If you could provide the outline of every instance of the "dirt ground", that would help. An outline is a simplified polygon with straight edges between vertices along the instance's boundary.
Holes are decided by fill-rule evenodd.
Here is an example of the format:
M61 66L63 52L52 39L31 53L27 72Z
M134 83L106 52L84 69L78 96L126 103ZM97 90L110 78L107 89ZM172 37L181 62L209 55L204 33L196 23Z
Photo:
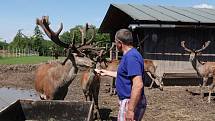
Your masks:
M148 87L145 87L145 92L147 99L148 104L143 120L146 121L215 121L215 108L214 93L212 97L212 101L209 105L207 102L207 88L205 88L205 97L203 101L199 94L199 87L192 86L165 86L163 92L156 88L149 90ZM29 89L34 89L34 74L35 70L38 65L0 65L0 87L11 87ZM117 96L110 96L108 92L109 86L106 85L110 83L106 78L102 78L101 86L100 90L99 101L100 110L102 119L107 120L116 120L118 109L118 100ZM84 96L80 87L79 78L78 76L72 83L69 88L69 91L66 97L66 100L84 101Z

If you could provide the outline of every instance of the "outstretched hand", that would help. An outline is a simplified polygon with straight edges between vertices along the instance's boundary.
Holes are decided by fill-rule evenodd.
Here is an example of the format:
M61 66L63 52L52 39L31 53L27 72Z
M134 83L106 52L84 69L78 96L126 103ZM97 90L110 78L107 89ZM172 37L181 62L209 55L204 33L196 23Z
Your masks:
M107 75L107 71L103 69L94 69L96 72L97 73L101 75L102 76L103 76Z
M118 72L112 71L110 71L102 69L95 69L93 70L97 72L96 73L100 74L101 76L105 76L116 77L117 73Z

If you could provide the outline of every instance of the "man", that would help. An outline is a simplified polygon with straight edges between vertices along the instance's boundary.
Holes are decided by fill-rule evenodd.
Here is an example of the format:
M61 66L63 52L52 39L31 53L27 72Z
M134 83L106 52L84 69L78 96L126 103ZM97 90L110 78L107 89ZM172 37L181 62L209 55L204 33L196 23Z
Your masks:
M120 107L119 106L118 121L140 121L142 118L144 114L146 106L146 99L144 93L144 86L143 82L144 74L144 63L143 59L141 55L133 46L133 39L132 34L129 30L125 29L120 29L120 30L116 32L115 39L116 45L118 50L123 53L123 56L118 67L118 68L117 72L102 70L95 69L95 71L99 73L103 76L107 75L108 76L116 77L116 89L118 94Z

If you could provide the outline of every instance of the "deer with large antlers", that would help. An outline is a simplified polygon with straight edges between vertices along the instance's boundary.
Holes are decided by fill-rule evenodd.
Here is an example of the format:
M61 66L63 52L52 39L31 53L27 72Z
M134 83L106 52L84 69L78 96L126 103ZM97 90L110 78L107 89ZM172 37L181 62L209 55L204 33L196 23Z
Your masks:
M73 52L77 54L77 56L84 56L84 55L75 45L75 40L73 40L72 44L68 44L63 42L59 39L59 35L63 28L62 22L58 31L57 32L53 32L49 26L48 18L49 17L45 16L41 18L43 19L37 19L36 21L37 25L41 26L44 31L49 38L58 45L65 48L69 51L66 59L62 64L60 63L52 63L44 64L40 65L36 71L35 83L35 87L36 91L40 93L40 95L41 99L50 100L63 100L67 94L69 85L70 85L76 76L78 71L77 64L88 66L92 66L92 62L90 59L82 57L77 57L72 54ZM79 48L83 46L84 45L80 45Z
M99 109L98 100L100 85L100 79L101 81L100 75L96 72L93 70L97 68L100 69L101 67L99 56L97 56L94 61L93 66L88 68L83 73L80 80L81 86L82 89L85 96L86 101L88 101L88 97L90 101L94 101L95 105L96 114L95 114L98 119L100 119ZM102 54L102 51L101 52Z
M99 111L98 100L100 86L100 82L101 78L99 74L95 71L95 69L99 69L104 68L106 67L106 61L104 57L105 54L110 51L113 47L113 46L108 50L106 51L101 49L101 50L87 51L81 51L87 55L88 57L90 54L90 58L94 61L93 66L88 68L88 69L84 71L82 76L81 77L81 81L80 79L82 89L85 96L87 102L88 98L89 98L90 101L94 100L97 118L100 119ZM105 67L102 67L102 62L104 62L105 63Z
M215 62L204 62L204 63L198 60L198 58L197 58L201 51L205 50L209 45L210 43L210 41L205 42L205 43L202 47L201 49L195 50L190 49L185 46L185 41L183 41L182 40L181 45L184 49L186 51L190 53L189 61L190 61L193 67L196 71L198 76L203 78L203 86L202 84L200 89L201 91L201 95L203 99L204 97L203 88L204 88L207 82L209 77L213 77L213 80L210 86L209 87L209 92L208 101L210 104L211 98L211 94L213 89L215 85Z

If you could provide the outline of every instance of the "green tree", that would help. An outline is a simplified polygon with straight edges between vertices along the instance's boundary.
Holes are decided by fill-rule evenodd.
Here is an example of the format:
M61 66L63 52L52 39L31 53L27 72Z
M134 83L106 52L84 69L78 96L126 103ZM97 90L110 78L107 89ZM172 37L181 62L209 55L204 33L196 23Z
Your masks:
M40 29L39 29L38 25L37 25L34 30L34 34L32 38L33 47L35 50L39 52L39 56L42 56L44 53L44 49L43 42L44 40L43 35L44 35Z
M9 47L14 48L23 49L28 48L30 39L25 35L22 33L22 29L19 29L16 35L13 40L10 44Z
M80 44L81 42L81 32L79 31L79 27L81 28L84 26L80 25L78 25L76 26L75 27L70 29L70 31L67 31L63 33L60 37L61 40L67 43L71 43L71 40L73 39L73 35L76 42L76 44ZM102 44L100 45L105 45L106 43L110 43L110 38L108 34L104 34L98 33L98 28L95 28L95 26L93 26L95 29L95 37L93 41L94 43L99 42ZM91 37L93 33L92 30L93 29L89 29L87 33L87 39L88 41Z
M0 49L7 48L8 44L8 43L1 41L0 42Z

